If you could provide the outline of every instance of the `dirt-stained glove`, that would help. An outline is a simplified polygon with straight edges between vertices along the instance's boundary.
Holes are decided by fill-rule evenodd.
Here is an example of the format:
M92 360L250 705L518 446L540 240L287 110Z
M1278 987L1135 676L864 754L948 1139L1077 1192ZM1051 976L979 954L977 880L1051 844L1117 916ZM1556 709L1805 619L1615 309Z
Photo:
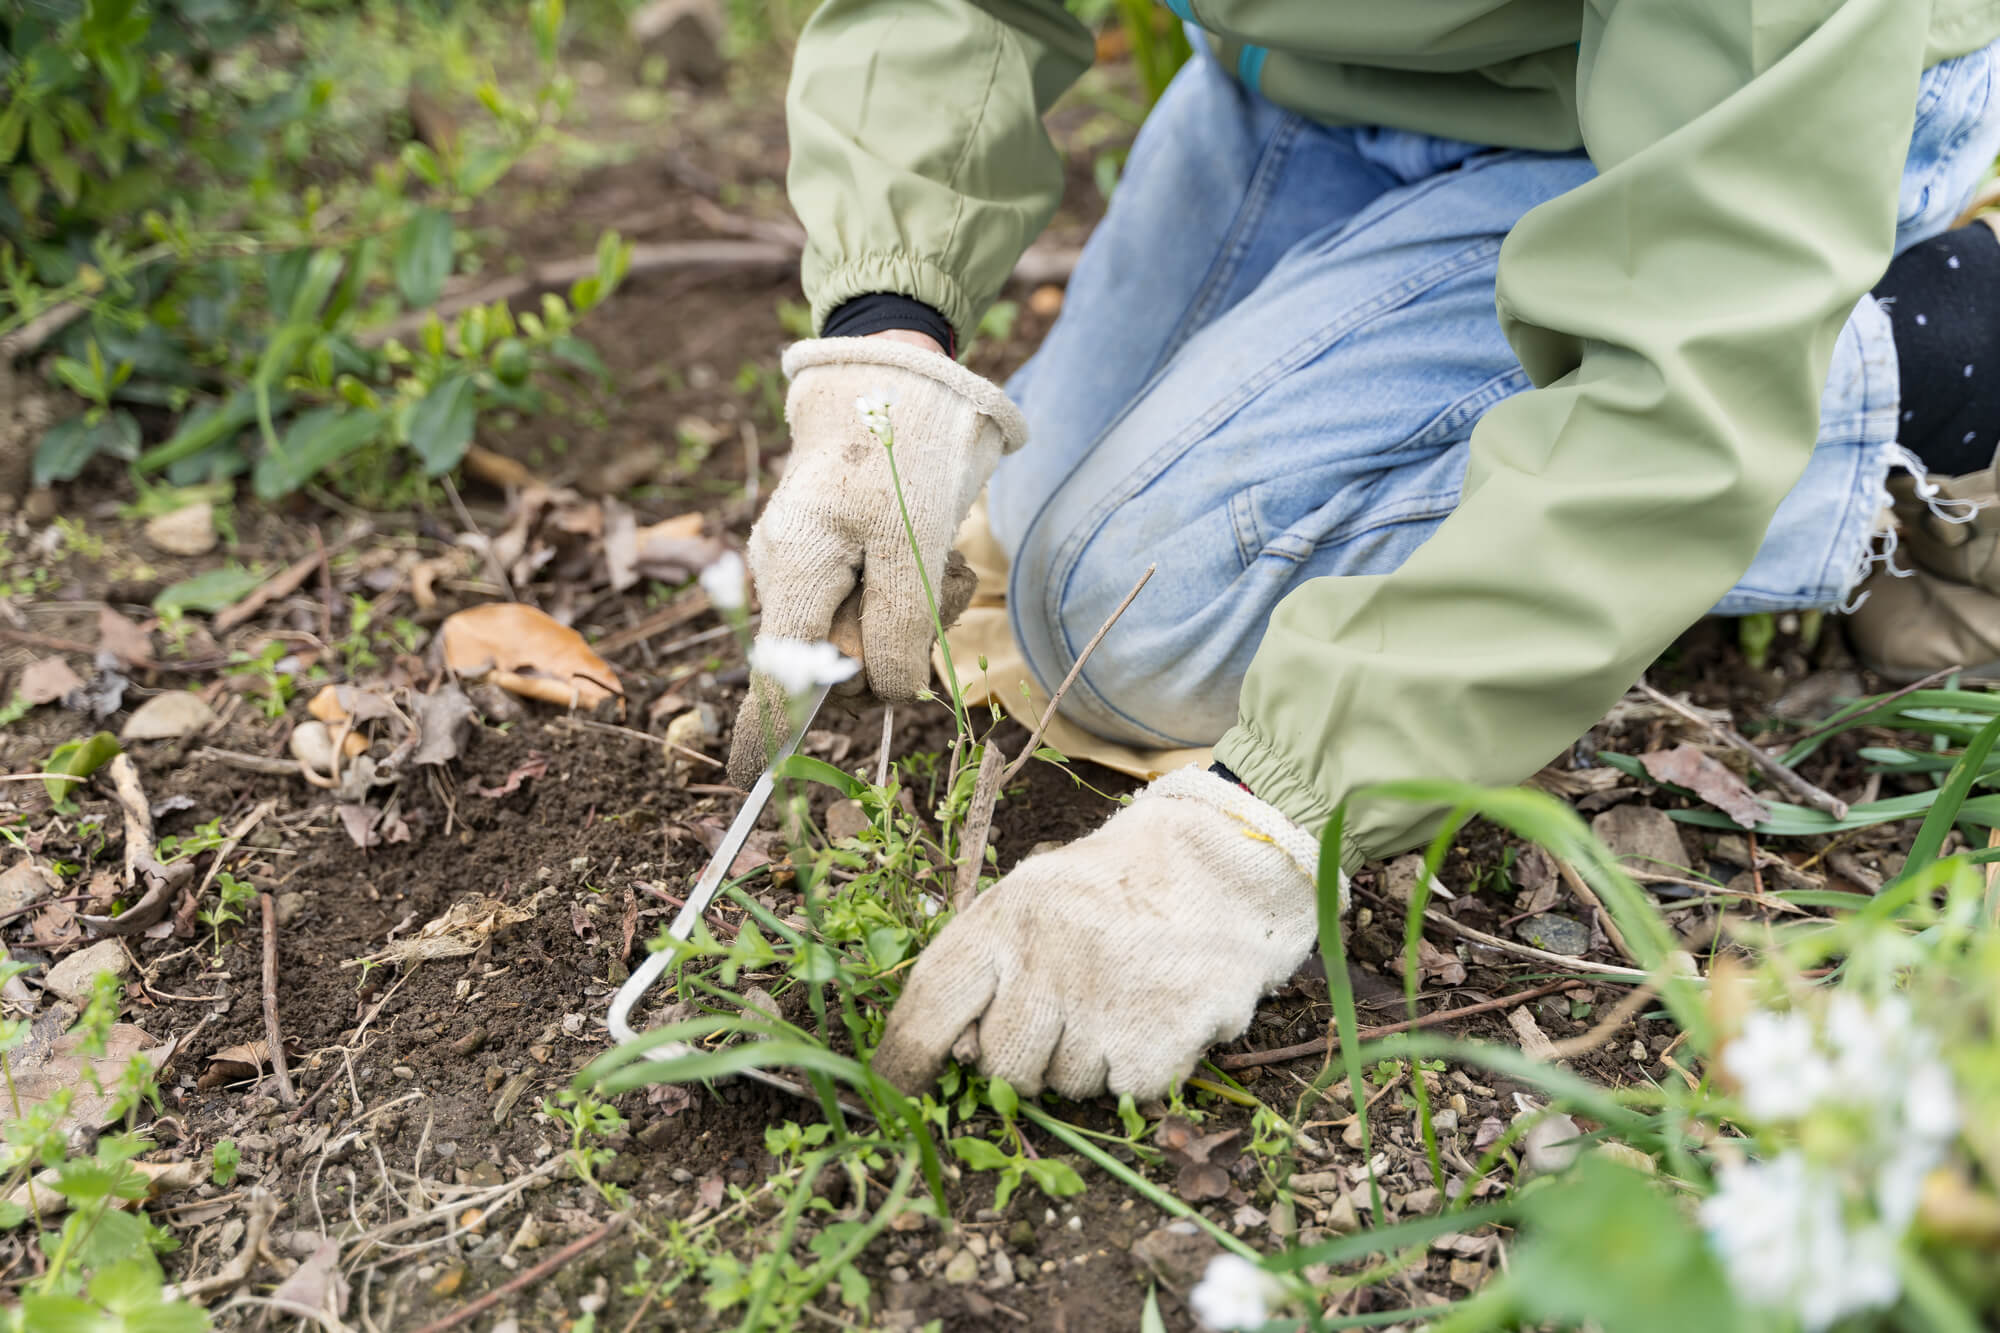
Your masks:
M1026 441L1026 422L998 386L939 353L880 338L829 338L795 344L781 363L792 382L786 407L793 448L783 479L749 537L748 560L763 611L759 634L802 640L828 640L836 610L861 580L860 637L866 687L882 700L911 701L928 681L933 628L917 551L948 625L971 594L971 575L960 560L947 567L953 537L1001 457ZM754 779L784 726L782 701L771 682L753 679L732 746L731 778L741 786ZM905 527L885 446L861 416L862 401L885 406L909 525Z
M975 1022L979 1069L1028 1095L1047 1087L1073 1099L1104 1092L1150 1097L1178 1087L1207 1048L1243 1033L1260 998L1289 978L1316 940L1316 839L1268 804L1212 772L1191 766L1158 779L1100 829L1074 844L1024 861L946 927L917 961L873 1061L877 1071L912 1094L930 1084L951 1052L968 1059L975 1040L961 1038Z

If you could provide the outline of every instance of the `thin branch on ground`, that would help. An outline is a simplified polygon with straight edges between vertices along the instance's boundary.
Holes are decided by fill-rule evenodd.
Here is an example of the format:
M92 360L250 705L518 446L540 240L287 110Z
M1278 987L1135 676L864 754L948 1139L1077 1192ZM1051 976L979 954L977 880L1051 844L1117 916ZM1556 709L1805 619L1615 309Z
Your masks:
M1552 1043L1552 1059L1567 1060L1596 1049L1606 1043L1623 1027L1640 1013L1657 996L1657 987L1650 983L1630 992L1585 1033Z
M590 646L601 656L607 657L647 640L697 617L711 609L711 603L705 592L697 587L630 627L607 635Z
M1835 819L1846 819L1849 807L1845 803L1806 779L1746 739L1732 727L1712 721L1690 705L1674 698L1640 680L1635 687L1649 699L1709 733L1728 746L1742 753L1768 779L1791 792L1807 805L1828 814Z
M1002 774L1002 757L999 746L989 737L983 751L971 800L961 834L960 856L951 903L954 912L963 910L971 905L984 858ZM1033 741L1024 754L1032 753Z
M422 1327L416 1333L441 1333L461 1325L502 1301L508 1296L548 1276L605 1240L625 1224L626 1215L620 1212L595 1230L449 1315Z
M233 1288L247 1280L279 1209L276 1197L259 1190L249 1200L243 1245L237 1256L221 1270L209 1277L178 1284L171 1284L162 1289L162 1298L168 1301L186 1300L215 1291Z
M1357 1032L1358 1039L1366 1040L1438 1026L1462 1019L1502 1010L1585 984L1575 979L1564 979L1534 987L1524 991L1462 1007L1438 1011L1390 1024L1360 1027ZM1223 1070L1233 1071L1323 1054L1337 1045L1337 1039L1329 1034L1287 1047L1217 1056L1213 1062Z
M276 990L277 969L276 914L273 898L267 891L259 894L262 923L263 956L262 961L262 1004L266 1041L268 1046L273 1077L281 1104L289 1108L297 1106L300 1102L289 1075L278 1016Z
M1639 968L1597 963L1584 959L1543 950L1511 941L1468 926L1434 909L1426 909L1426 920L1466 939L1492 949L1528 960L1561 967L1576 972L1628 979L1637 982L1651 981L1652 973ZM1685 979L1698 984L1705 984L1706 978L1696 976Z
M1919 691L1939 684L1965 669L1962 665L1955 665L1937 671L1907 684L1871 703L1866 711L1875 711ZM1841 718L1786 739L1786 748L1789 749L1846 727L1851 719Z
M999 786L1005 786L1033 756L1046 729L1055 716L1061 700L1077 678L1094 650L1155 573L1158 565L1149 564L1130 590L1090 639L1054 693L1022 750L1000 775Z
M1608 940L1627 961L1635 965L1643 964L1631 948L1616 921L1595 892L1572 865L1562 858L1553 857L1561 875L1577 898L1595 912Z

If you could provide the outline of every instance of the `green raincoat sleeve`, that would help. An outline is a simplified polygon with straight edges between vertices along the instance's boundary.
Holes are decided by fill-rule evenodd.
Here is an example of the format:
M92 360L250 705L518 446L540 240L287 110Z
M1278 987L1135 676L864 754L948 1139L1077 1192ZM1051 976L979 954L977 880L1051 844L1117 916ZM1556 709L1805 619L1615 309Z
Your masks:
M1062 165L1039 117L1091 63L1094 47L1087 31L1051 0L826 0L802 33L787 98L791 160L787 190L808 235L802 270L816 329L844 301L871 292L894 292L922 300L945 315L965 343L1023 251L1054 214L1062 190Z
M1443 777L1498 784L1518 781L1558 754L1604 712L1681 630L1705 613L1748 567L1777 505L1806 466L1836 335L1854 304L1882 274L1892 253L1901 169L1913 121L1932 5L1916 0L1598 0L1588 6L1579 63L1579 117L1599 178L1528 213L1502 246L1497 303L1506 332L1537 388L1493 408L1474 431L1462 505L1394 575L1312 581L1281 602L1243 688L1240 719L1216 751L1258 794L1313 828L1348 800L1346 861L1383 855L1423 840L1436 816L1355 792L1386 780Z

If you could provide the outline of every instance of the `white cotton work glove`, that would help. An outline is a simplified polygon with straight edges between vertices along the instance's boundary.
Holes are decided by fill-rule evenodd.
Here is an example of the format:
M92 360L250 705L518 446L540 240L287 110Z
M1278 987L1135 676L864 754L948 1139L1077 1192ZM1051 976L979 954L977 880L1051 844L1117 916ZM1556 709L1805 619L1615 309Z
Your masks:
M1316 941L1316 839L1274 808L1213 772L1191 766L1158 779L1100 829L1070 846L1026 859L944 928L917 961L874 1058L876 1071L913 1094L936 1078L948 1053L968 1058L972 1040L960 1038L976 1023L977 1067L1028 1095L1047 1087L1073 1099L1105 1092L1148 1098L1178 1088L1207 1048L1243 1033L1260 998L1290 978Z
M920 554L947 625L970 596L972 579L962 560L947 574L952 539L1002 456L1026 442L1026 421L998 386L937 352L887 338L830 338L797 343L786 351L781 366L791 381L786 410L793 445L784 476L748 540L748 560L763 612L759 634L802 640L828 640L836 611L860 581L860 641L867 688L884 701L909 702L928 682L934 629L916 554ZM742 786L760 770L774 733L784 731L771 682L753 680L732 751L730 776ZM896 467L910 521L906 529L884 445L861 418L859 402L887 403Z

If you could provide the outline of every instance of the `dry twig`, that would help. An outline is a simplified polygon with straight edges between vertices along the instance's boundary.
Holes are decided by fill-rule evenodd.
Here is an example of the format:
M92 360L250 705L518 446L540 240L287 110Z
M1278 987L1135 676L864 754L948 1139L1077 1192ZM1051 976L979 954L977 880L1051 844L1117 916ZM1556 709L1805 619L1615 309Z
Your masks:
M1648 698L1686 720L1704 729L1730 747L1742 753L1768 779L1790 791L1808 806L1823 811L1835 819L1846 819L1848 812L1847 804L1818 787L1753 744L1729 726L1712 721L1695 708L1660 691L1642 680L1634 686Z
M1062 699L1098 645L1154 574L1158 566L1149 565L1126 595L1090 639L1054 693L1022 750L1002 773L996 788L1009 782L1033 756L1047 727L1054 717Z
M287 1107L296 1107L300 1101L290 1080L278 1017L276 993L277 953L275 908L271 894L264 892L259 894L262 923L263 956L262 963L262 1002L266 1041L268 1045L273 1076L281 1104Z
M1596 893L1568 861L1559 858L1550 858L1555 860L1559 872L1578 899L1594 911L1609 941L1627 961L1639 966L1641 961L1631 949L1615 919L1606 909Z
M214 1291L232 1288L247 1280L279 1209L277 1200L267 1192L258 1189L250 1198L243 1244L237 1256L221 1270L208 1277L178 1284L171 1284L162 1289L163 1298L168 1301L185 1300Z
M979 874L982 868L1002 772L1002 757L999 746L989 738L983 752L961 839L960 856L951 903L953 911L961 911L971 905ZM1023 753L1032 753L1032 740L1029 749Z
M1565 979L1536 986L1528 990L1458 1008L1437 1011L1392 1024L1362 1027L1357 1030L1358 1039L1365 1040L1438 1026L1461 1019L1505 1009L1581 985L1576 979ZM1222 1069L1231 1071L1260 1066L1323 1053L1337 1046L1337 1035L1330 1033L1309 1041L1281 1048L1224 1055L1214 1058L1214 1063Z
M549 1257L445 1317L423 1326L417 1333L441 1333L461 1325L502 1301L509 1295L545 1278L609 1237L624 1224L626 1215L620 1212L591 1233L578 1239Z

